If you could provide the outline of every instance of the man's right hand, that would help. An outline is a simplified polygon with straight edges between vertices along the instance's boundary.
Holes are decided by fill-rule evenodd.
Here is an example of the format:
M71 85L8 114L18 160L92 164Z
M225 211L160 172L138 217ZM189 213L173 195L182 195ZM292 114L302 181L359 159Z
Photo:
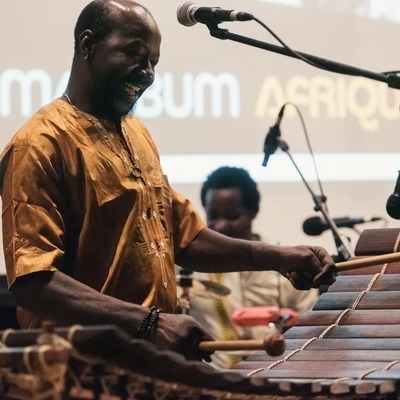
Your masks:
M199 351L199 343L202 341L207 341L214 340L201 326L193 317L183 314L176 314L160 313L155 338L155 343L159 349L166 350L166 349L175 351L183 355L189 360L204 360L210 362L212 353Z

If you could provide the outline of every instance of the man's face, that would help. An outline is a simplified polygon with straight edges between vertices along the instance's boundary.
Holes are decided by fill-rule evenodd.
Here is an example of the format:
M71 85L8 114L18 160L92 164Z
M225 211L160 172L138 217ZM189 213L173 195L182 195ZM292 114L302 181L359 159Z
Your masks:
M236 238L249 239L251 235L251 225L255 215L243 205L241 191L236 188L227 188L225 189L211 189L207 191L205 198L205 206L207 225L211 229L227 236Z
M107 117L113 118L127 115L143 93L154 82L155 67L159 60L161 37L153 20L145 15L143 20L136 15L130 16L117 16L121 21L116 22L113 31L104 39L95 43L95 50L90 64L91 72L91 90L94 102L100 113Z

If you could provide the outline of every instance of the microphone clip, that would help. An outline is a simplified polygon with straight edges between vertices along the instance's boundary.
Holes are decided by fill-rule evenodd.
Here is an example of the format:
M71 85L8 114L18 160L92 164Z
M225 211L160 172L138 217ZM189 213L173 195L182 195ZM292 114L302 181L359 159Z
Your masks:
M263 152L264 150L264 159L262 163L262 166L266 166L271 155L274 154L280 145L280 139L281 133L280 129L279 124L276 124L270 128L265 138Z
M400 218L400 170L397 172L399 173L396 182L394 191L389 197L386 204L386 210L388 215L393 218L399 220Z
M287 103L285 103L281 108L278 114L277 120L275 124L271 127L268 132L264 144L264 159L262 163L262 166L266 167L269 159L270 155L274 154L278 147L286 152L290 149L286 142L281 139L280 123L283 117L284 110Z

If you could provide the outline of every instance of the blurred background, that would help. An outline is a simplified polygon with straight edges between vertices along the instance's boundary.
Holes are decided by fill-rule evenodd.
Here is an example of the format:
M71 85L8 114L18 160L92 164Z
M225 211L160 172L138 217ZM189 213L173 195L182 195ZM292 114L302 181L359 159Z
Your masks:
M314 200L289 157L279 149L270 158L266 167L262 166L264 142L269 128L275 124L279 110L288 101L280 126L281 133L297 166L314 192L320 194L317 178L318 172L331 218L375 216L378 221L355 225L356 229L340 228L340 232L355 246L359 234L363 229L399 226L399 222L386 214L386 202L394 187L400 167L399 117L400 91L375 80L325 71L290 57L227 40L212 38L207 26L199 23L189 28L178 23L176 13L183 1L171 0L166 1L142 0L143 4L153 13L163 34L162 52L155 83L145 94L135 112L145 122L159 148L165 172L173 186L192 201L202 214L199 195L201 184L210 171L222 165L245 167L258 183L261 191L261 209L254 227L264 240L285 245L300 244L322 245L335 255L337 251L332 232L328 229L315 236L305 235L302 223L310 217L322 215L314 210ZM293 0L289 1L221 0L217 3L200 0L196 4L207 7L218 7L251 13L266 25L292 49L373 72L396 71L400 69L400 54L396 45L400 32L400 5L398 1L382 0ZM0 38L0 148L4 147L10 138L35 110L63 92L68 78L73 52L73 31L77 15L88 2L83 0L20 0L0 2L0 22L3 32ZM278 41L257 22L222 22L219 27L233 33L276 45ZM317 172L314 167L300 115L303 119L315 158ZM0 272L4 272L2 251L0 257Z

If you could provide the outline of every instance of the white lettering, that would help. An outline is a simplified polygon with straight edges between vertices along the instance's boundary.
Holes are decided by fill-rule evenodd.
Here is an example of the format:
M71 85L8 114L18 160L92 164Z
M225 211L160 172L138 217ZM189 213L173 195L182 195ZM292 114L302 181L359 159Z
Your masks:
M40 89L40 98L41 104L45 104L52 100L52 86L51 79L48 73L41 69L33 69L25 73L21 70L16 68L12 68L3 72L0 77L0 115L4 117L10 116L11 112L11 102L12 84L15 83L19 84L20 90L20 111L22 116L26 117L32 114L32 87L35 82L37 82Z
M199 118L204 117L204 111L205 97L204 93L206 87L209 87L211 91L211 111L214 118L220 118L222 115L223 104L222 97L222 91L223 87L228 88L229 114L232 118L238 118L240 114L240 86L238 80L234 75L227 73L222 73L217 77L210 73L201 73L196 78L194 85L195 106L194 115Z
M294 75L283 84L276 76L267 76L261 83L255 106L255 113L257 118L274 118L284 102L290 101L301 107L306 107L311 118L315 119L325 117L331 120L337 119L342 120L351 116L357 119L363 129L370 132L378 130L382 119L392 121L400 118L398 107L400 100L400 91L388 89L385 84L358 77L351 77L320 75L309 77ZM239 79L232 73L213 74L209 72L202 72L196 75L189 72L183 73L180 80L170 71L158 74L154 83L144 94L138 104L136 113L139 117L147 119L159 117L164 114L175 119L181 119L193 116L201 119L208 113L215 119L224 117L239 118L241 109L241 96ZM25 72L16 68L10 68L0 73L0 117L10 117L13 107L17 106L22 117L29 117L32 113L34 100L42 106L61 94L67 85L70 71L65 71L55 84L46 70L40 69L33 69ZM295 117L295 109L289 108L286 115L290 117Z
M182 80L182 89L180 105L176 105L176 101L175 96L178 91L176 88L174 77L172 73L165 73L162 75L163 83L163 95L165 110L166 114L173 118L182 119L190 116L193 109L194 99L194 92L193 90L195 77L190 73L184 73Z
M310 103L309 107L310 113L311 118L315 119L321 117L321 107L325 106L327 116L331 119L334 119L336 115L336 102L331 101L335 99L336 91L335 84L330 77L326 76L317 76L311 82L310 89Z
M267 117L272 118L276 117L278 113L280 108L287 100L284 89L277 78L273 76L269 76L265 78L261 85L255 107L255 113L256 117L261 118ZM272 102L271 106L269 106L269 102Z
M212 117L216 118L223 118L223 114L224 104L228 104L228 115L232 118L238 118L240 115L240 87L238 79L232 74L228 73L224 73L217 75L205 72L194 75L191 73L183 73L181 85L171 72L166 72L161 75L157 75L156 81L144 94L139 102L136 114L142 118L154 118L161 115L163 112L172 118L179 119L187 118L192 115L198 118L204 117L206 105L209 105ZM224 100L224 93L227 93Z
M184 73L182 77L180 104L177 103L177 83L172 73L166 72L162 75L157 75L155 82L145 93L138 103L137 114L142 118L156 118L164 113L172 118L181 119L193 115L201 119L205 114L206 104L210 106L211 115L215 118L223 118L224 104L228 104L227 114L232 118L238 118L240 114L240 88L238 80L233 74L227 73L216 75L206 72L195 75L191 73ZM71 71L66 71L55 85L54 94L52 80L50 74L42 69L33 69L26 72L16 68L9 68L0 75L0 116L5 117L11 116L14 93L11 86L18 84L20 91L20 116L27 117L33 113L33 85L37 83L39 95L39 105L41 106L49 102L54 98L60 96L65 89ZM206 95L206 91L210 91L210 101Z
M343 119L350 115L357 119L363 129L370 132L378 130L380 126L380 119L391 120L399 119L398 105L400 101L400 92L388 89L384 84L359 77L355 77L346 79L342 77L332 77L324 75L317 75L310 78L298 75L294 75L288 80L285 88L275 76L267 76L264 80L259 91L255 107L255 115L259 118L274 118L283 104L288 101L300 106L308 107L308 111L311 118L316 119L324 115L331 120L338 119ZM295 110L289 109L287 115L293 118Z
M158 74L153 84L153 85L149 87L139 100L137 104L137 108L134 113L140 118L145 118L149 119L152 118L156 118L162 115L163 111L162 85L162 82Z

